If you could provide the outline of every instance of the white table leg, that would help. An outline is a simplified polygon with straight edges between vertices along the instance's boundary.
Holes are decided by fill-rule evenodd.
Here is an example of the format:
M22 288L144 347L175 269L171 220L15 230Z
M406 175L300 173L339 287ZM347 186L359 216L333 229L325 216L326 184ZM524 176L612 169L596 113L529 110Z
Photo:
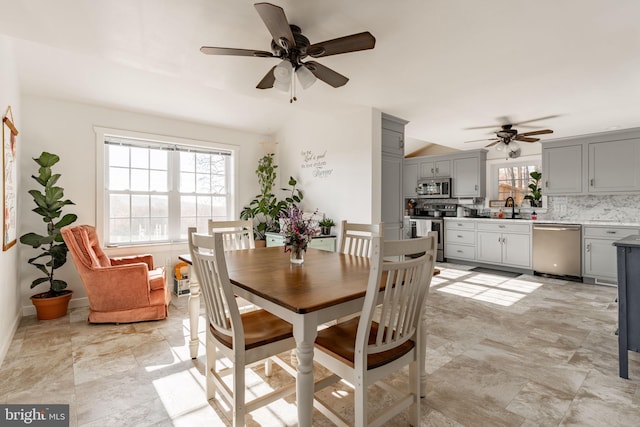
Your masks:
M199 341L198 336L199 312L200 310L200 289L199 282L194 273L194 269L190 267L189 278L190 276L190 294L188 304L190 327L190 341L189 343L190 355L192 359L196 359L198 354Z
M317 320L313 312L305 315L298 315L293 324L293 332L296 343L297 357L298 362L297 369L296 387L297 397L298 427L312 427L313 403L314 382L313 371L313 360L314 344L317 333Z
M420 387L421 393L420 391L421 398L425 398L427 391L427 376L426 372L427 336L427 310L425 309L422 316L420 328L421 339L423 348L423 353L422 358L419 362Z

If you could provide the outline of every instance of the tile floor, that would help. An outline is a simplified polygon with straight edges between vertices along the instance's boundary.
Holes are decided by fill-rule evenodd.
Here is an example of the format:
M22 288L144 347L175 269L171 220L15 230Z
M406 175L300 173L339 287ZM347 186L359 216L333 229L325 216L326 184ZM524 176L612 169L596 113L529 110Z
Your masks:
M618 378L615 289L524 275L514 278L471 272L467 266L440 263L442 273L434 279L428 301L430 323L427 358L429 380L427 396L422 400L421 426L550 426L561 425L598 426L627 426L640 424L640 353L630 352L629 381ZM187 299L174 297L169 320L123 325L91 325L86 322L87 308L74 309L64 318L52 321L38 321L33 317L23 319L0 370L0 403L70 403L70 426L180 426L229 425L220 408L204 399L204 345L197 360L189 359ZM247 419L248 426L288 426L296 424L294 399L289 398L253 412ZM274 376L265 382L261 365L247 372L247 383L253 394L292 379L274 364ZM350 416L351 391L347 385L341 384L323 392L324 398ZM371 388L369 400L374 407L384 404L387 397L381 389ZM317 410L314 414L314 426L332 425ZM407 426L406 417L398 417L390 425ZM389 380L400 384L405 378L401 372ZM200 336L204 343L204 322L201 317Z

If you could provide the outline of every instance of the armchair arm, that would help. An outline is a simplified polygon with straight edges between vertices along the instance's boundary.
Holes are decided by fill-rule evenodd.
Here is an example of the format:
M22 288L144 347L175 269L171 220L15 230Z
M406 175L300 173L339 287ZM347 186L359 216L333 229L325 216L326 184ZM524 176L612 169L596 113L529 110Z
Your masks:
M143 263L147 264L149 271L154 269L153 257L149 254L142 254L144 255L139 255L122 257L118 257L110 258L111 265L113 266L129 264L138 263Z
M91 269L83 279L91 308L97 311L111 311L128 309L150 305L150 297L149 271L146 263L137 263Z

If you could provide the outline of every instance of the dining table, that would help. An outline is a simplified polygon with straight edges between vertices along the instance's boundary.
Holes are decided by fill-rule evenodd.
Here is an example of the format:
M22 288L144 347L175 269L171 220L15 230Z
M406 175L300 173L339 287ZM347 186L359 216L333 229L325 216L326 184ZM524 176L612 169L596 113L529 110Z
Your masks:
M290 263L289 253L284 253L282 246L224 252L227 270L236 295L292 324L297 356L296 395L299 426L312 426L314 384L313 365L314 345L319 325L361 312L368 282L370 267L370 258L308 248L302 265ZM196 358L199 344L198 337L198 326L200 307L200 291L197 277L191 272L189 308L190 324L190 349L192 358ZM420 363L421 395L426 393L426 358ZM421 320L422 342L426 345L426 313ZM191 265L191 257L187 254L178 257ZM440 273L436 268L434 274Z

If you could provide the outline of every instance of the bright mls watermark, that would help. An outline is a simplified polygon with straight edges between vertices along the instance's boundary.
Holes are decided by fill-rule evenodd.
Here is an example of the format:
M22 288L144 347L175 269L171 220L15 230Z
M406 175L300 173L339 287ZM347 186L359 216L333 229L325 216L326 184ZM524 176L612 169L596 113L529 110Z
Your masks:
M0 427L26 426L45 427L69 427L69 404L52 404L48 405L38 404L10 404L8 405L0 405Z

